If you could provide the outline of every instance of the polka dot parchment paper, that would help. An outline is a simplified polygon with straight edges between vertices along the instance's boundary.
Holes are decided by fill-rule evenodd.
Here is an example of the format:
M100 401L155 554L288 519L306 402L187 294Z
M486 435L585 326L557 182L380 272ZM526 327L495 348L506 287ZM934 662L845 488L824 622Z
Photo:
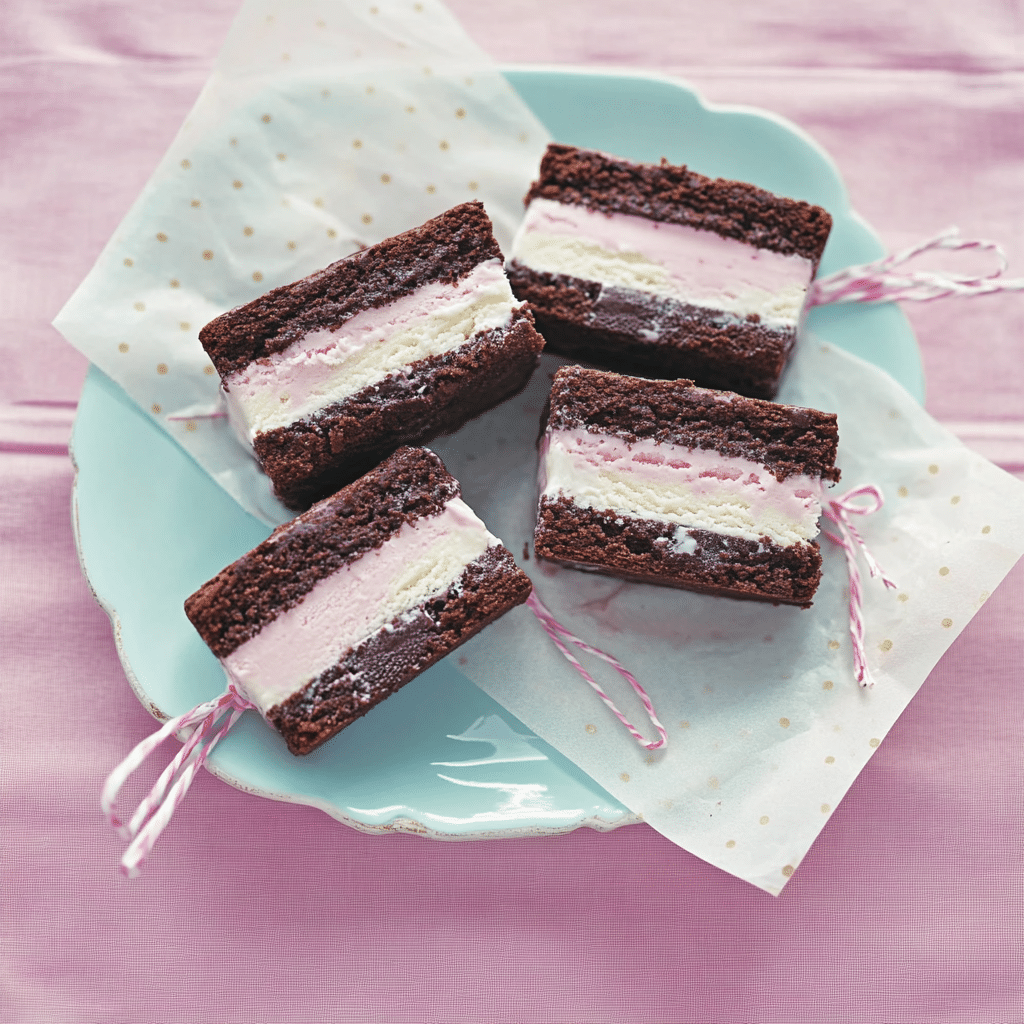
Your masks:
M944 652L1024 552L1024 485L965 447L883 371L812 337L802 337L779 399L838 413L842 478L836 494L862 483L878 484L887 500L879 514L855 520L857 528L898 589L887 590L862 567L868 662L877 684L865 691L853 679L846 564L841 550L822 537L823 579L812 608L805 610L689 594L526 562L541 599L568 629L619 658L642 681L670 735L666 751L642 750L548 641L528 610L516 609L465 646L466 674L653 827L686 850L774 894L780 892L856 777ZM530 540L535 512L535 426L549 379L539 374L527 393L435 447L462 483L468 501L517 555ZM621 679L594 659L583 660L633 722L651 731L642 708ZM544 793L510 794L510 798L544 802ZM543 357L549 373L556 360Z
M868 656L877 687L864 692L853 679L843 554L824 540L825 575L812 610L781 608L662 590L524 562L545 604L574 632L619 657L646 686L671 737L667 751L642 751L558 653L528 610L517 608L460 651L459 669L654 827L686 850L772 893L779 893L857 775L937 661L1024 551L1023 486L962 446L882 372L843 352L803 338L780 398L839 413L843 489L866 482L880 485L888 501L881 513L857 526L900 590L864 582ZM218 377L198 342L198 329L222 312L473 197L483 199L506 251L522 212L521 202L547 141L546 132L440 3L379 0L373 3L248 0L237 18L208 83L162 162L88 276L54 322L68 340L113 379L248 511L271 525L289 518L250 456L218 417ZM432 445L460 480L467 500L517 556L529 547L535 513L536 431L556 359L546 356L526 392ZM645 719L618 679L590 666L635 722ZM511 786L511 805L542 810L548 794Z
M272 525L291 518L272 494L268 482L218 411L219 379L198 340L198 331L216 315L473 198L483 200L505 252L522 215L522 202L548 140L547 132L441 3L383 0L374 3L249 0L238 15L203 92L167 153L90 273L54 322L66 338L117 383L251 513Z

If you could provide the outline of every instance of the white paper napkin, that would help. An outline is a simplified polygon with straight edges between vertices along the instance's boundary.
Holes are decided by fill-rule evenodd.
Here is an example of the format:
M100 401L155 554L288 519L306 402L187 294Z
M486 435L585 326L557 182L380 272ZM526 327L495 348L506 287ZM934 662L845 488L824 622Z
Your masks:
M670 736L666 751L643 751L558 652L528 609L517 609L466 645L464 673L666 837L700 857L774 894L780 891L856 777L938 660L1024 552L1024 485L968 449L933 420L888 374L841 350L804 336L783 382L779 400L838 413L842 478L833 495L867 482L880 486L887 500L879 514L856 520L857 528L898 589L889 591L862 566L868 661L877 685L864 690L854 681L849 626L847 569L842 551L823 537L824 576L811 610L776 607L628 583L533 561L524 563L542 600L574 634L614 655L641 680ZM531 539L535 513L538 421L556 361L545 356L546 367L524 395L481 418L435 448L462 483L467 500L519 558ZM586 665L636 726L656 738L639 701L613 671L584 655Z
M522 202L548 140L547 132L443 5L433 1L247 0L233 24L207 85L161 163L87 277L54 322L64 336L115 381L250 512L272 525L290 519L247 449L237 442L224 418L209 418L218 408L219 379L198 340L199 329L217 315L377 241L416 226L462 201L482 199L505 251L522 216Z

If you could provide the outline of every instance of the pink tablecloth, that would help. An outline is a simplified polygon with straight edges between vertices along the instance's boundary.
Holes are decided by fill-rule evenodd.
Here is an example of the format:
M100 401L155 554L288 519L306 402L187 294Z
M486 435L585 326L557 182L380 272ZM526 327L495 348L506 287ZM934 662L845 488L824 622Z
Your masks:
M0 599L2 603L0 1020L33 1024L373 1021L957 1022L1016 1022L1022 1020L1021 755L1024 714L1024 567L1019 565L943 660L837 811L782 896L776 900L694 859L644 826L554 838L455 844L360 836L311 809L261 801L203 774L142 879L128 884L114 872L120 846L97 810L104 775L154 724L127 688L108 625L79 572L70 526L71 469L65 446L85 365L49 325L131 203L194 99L235 10L232 0L171 5L7 0L0 44L0 154L3 272L0 276ZM1024 276L1024 70L1021 8L992 0L970 6L937 0L897 8L872 0L845 9L795 0L711 7L688 0L650 0L631 15L611 0L511 0L500 7L452 0L473 37L501 62L577 63L654 70L687 78L712 100L767 106L808 129L836 157L858 208L894 250L955 222L968 235L1000 239ZM1024 468L1024 298L1018 295L911 307L928 375L930 412L1014 473Z

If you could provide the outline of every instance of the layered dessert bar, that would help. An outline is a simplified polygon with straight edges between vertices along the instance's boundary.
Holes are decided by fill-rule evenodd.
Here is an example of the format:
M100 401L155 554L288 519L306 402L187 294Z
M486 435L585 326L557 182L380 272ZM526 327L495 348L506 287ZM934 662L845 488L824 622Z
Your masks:
M215 319L200 332L200 339L220 375L229 413L237 433L250 443L280 498L293 509L306 507L372 467L402 444L418 443L450 431L517 392L527 381L544 346L529 310L514 297L502 268L502 255L481 202L470 202L452 209L417 228L367 248L293 284L276 289Z
M821 576L821 555L816 539L824 485L840 479L835 463L838 441L836 415L698 387L688 380L656 381L572 366L559 369L554 378L546 429L541 441L539 507L534 549L540 558L627 579L719 595L809 607Z
M403 447L371 472L317 504L207 582L185 602L185 612L238 688L255 704L296 755L313 750L530 595L531 584L508 551L461 499L459 485L435 454L424 448Z
M507 267L515 295L530 302L550 351L621 372L666 379L689 377L703 386L733 390L752 397L773 398L795 338L805 294L817 268L831 228L831 216L819 206L777 196L747 183L705 177L682 166L638 164L596 152L553 143L542 160L539 177L526 196L527 213L514 241Z

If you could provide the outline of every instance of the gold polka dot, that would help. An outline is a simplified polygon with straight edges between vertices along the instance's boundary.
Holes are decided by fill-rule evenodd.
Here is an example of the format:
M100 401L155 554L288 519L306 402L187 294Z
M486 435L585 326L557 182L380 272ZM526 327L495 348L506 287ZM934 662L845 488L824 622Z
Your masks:
M153 413L158 415L161 411L161 407L159 403L155 403L151 406L151 410Z
M211 365L207 364L204 368L204 375L212 376L215 372L215 368Z
M823 690L832 690L834 685L833 680L825 680L822 685Z
M261 118L262 123L270 123L272 119L270 113L265 113Z
M621 781L626 782L630 781L630 776L628 773L622 772L619 777Z
M188 159L183 159L180 164L183 169L189 169L192 165Z
M831 809L829 804L823 803L820 807L821 814L828 813Z
M283 152L280 152L275 155L279 161L285 161L287 158L287 154Z
M189 330L191 326L189 322L182 321L179 325L181 330L185 331Z
M254 230L251 226L247 226L243 228L243 234L247 237L253 236Z
M585 731L589 734L594 735L597 731L596 726L592 724L587 724L585 727Z
M357 149L361 149L363 144L360 139L356 139L352 141L352 148Z
M479 187L479 183L476 181L471 181L467 184L470 191L477 191Z
M835 764L835 757L830 755L824 759L826 764Z
M391 178L390 174L384 173L380 176L381 182L386 184L391 182Z
M167 364L163 363L159 363L157 366L157 373L161 375L166 375L169 369Z
M129 350L129 345L123 342L118 345L118 350L122 353L127 353Z
M232 184L235 189L240 189L243 187L243 183L241 180L235 179Z
M192 208L199 208L201 205L201 201L197 199L193 199L190 204Z
M984 591L979 595L979 600L982 602L986 601L991 595L989 591Z
M474 80L470 77L468 77L464 79L464 83L468 86L472 86L474 84Z
M423 3L415 3L413 7L414 11L419 12L423 11Z
M171 279L168 285L172 288L176 288L180 287L180 282L176 279Z
M884 652L887 652L891 650L893 646L893 641L890 639L884 639L879 645L879 649Z
M424 66L423 71L424 75L428 76L432 74L432 70L430 66Z
M710 788L714 789L718 789L720 784L718 778L714 776L710 776L708 780L708 784Z
M168 240L168 236L163 232L158 232L156 235L156 239L161 242L165 242Z
M326 233L329 238L335 238L337 234L336 230L332 228L328 228Z
M783 728L789 728L790 724L791 724L789 718L783 717L779 719L779 725Z
M458 118L463 118L467 115L465 109L460 107L455 112L455 116Z
M982 534L989 534L991 531L991 527L988 525L984 526L983 525L982 530L981 529Z
M905 486L901 486L898 490L898 496L902 498L906 498L909 494L908 490Z
M840 643L834 640L830 640L828 644L829 649L836 650L840 648Z
M372 223L373 219L372 215L368 213L364 213L361 218L362 223L369 225L368 224Z
M449 143L445 140L441 140L439 143L439 148L443 151L447 151L450 147Z
M679 727L683 729L690 729L690 722L687 720L683 720L679 722Z
M124 258L123 263L125 267L133 267L133 260L130 258Z
M327 27L326 26L326 24L324 20L320 19L316 21L316 27L321 28Z
M229 142L231 146L237 146L237 138L229 138Z
M959 495L953 495L950 500L950 504L955 506L959 503L961 499Z
M873 738L869 740L869 745L873 748L877 748L880 744L881 740L878 738Z
M207 249L203 251L202 256L203 259L209 261L214 258L214 254L212 250Z
M896 597L900 602L905 603L909 600L909 596L905 593L901 593Z
M186 422L185 429L189 432L194 432L197 428L196 422L191 420Z
M795 870L794 866L787 864L782 869L782 875L788 878L792 876Z
M939 470L938 465L932 464L928 466L928 472L933 475L938 474Z
M134 309L141 312L145 310L145 304L142 302L134 302Z
M281 57L282 61L290 61L291 57L290 53L284 52L286 53L282 53Z
M290 241L286 243L289 250L295 250L297 247L297 243L294 241Z
M330 90L328 89L322 89L321 92L322 97L326 98L330 96Z
M951 628L953 624L953 620L947 617L942 620L942 624L943 628Z
M379 11L378 7L375 6L371 6L369 10L372 15L376 15Z
M947 576L950 571L948 567L944 566L938 570L940 576Z
M736 840L728 840L725 845L727 849L733 849L736 845Z
M262 273L258 271L254 271L252 275L253 281L258 282L262 281L263 277Z
M375 90L374 86L370 85L366 85L365 92L368 94L372 94L376 91Z
M770 819L767 815L760 816L759 822L762 826L768 824Z
M426 190L428 194L434 194L436 191L436 186L432 184L426 186Z

